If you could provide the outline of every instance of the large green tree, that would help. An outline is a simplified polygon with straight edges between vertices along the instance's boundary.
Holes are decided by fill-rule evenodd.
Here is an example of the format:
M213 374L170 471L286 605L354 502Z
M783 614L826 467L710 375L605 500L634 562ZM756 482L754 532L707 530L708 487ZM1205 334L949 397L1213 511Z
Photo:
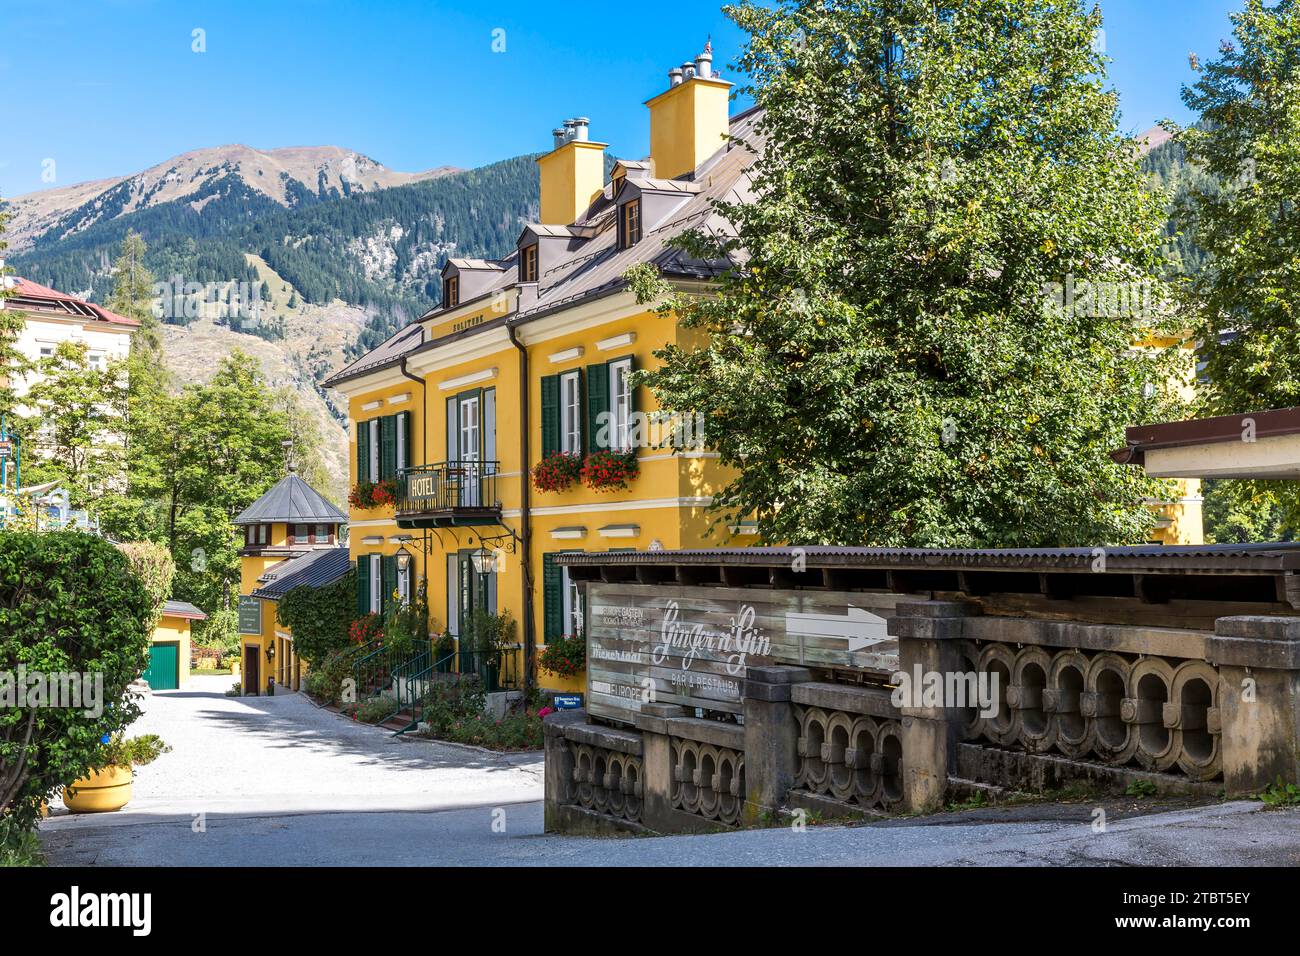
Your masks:
M1124 426L1164 414L1166 364L1130 348L1160 309L1113 303L1115 294L1156 300L1163 198L1146 190L1130 144L1117 131L1116 96L1104 87L1105 63L1094 41L1102 20L1076 0L879 0L790 0L771 7L745 2L726 11L750 36L740 61L761 114L754 143L753 200L718 202L730 239L691 236L684 245L701 257L741 262L709 297L671 291L642 269L631 277L640 296L702 337L658 352L663 364L642 377L670 413L701 417L706 442L737 472L715 500L722 516L754 515L766 541L920 546L1078 545L1143 541L1153 520L1142 500L1157 488L1139 469L1115 466L1107 454L1124 443ZM1086 281L1111 294L1088 297Z
M177 565L175 592L211 612L230 607L238 584L240 540L230 522L286 473L283 443L291 434L289 417L266 382L256 360L238 350L223 360L209 382L189 384L177 394L157 393L132 421L132 452L129 494L114 517L131 536L161 542L171 550Z
M1300 6L1290 0L1272 3L1251 0L1233 16L1233 40L1222 43L1219 57L1206 63L1196 84L1183 90L1183 101L1200 116L1197 125L1177 131L1177 141L1204 178L1180 203L1179 218L1209 259L1192 281L1190 298L1199 315L1199 334L1208 382L1203 394L1207 414L1231 414L1300 405L1300 149ZM1212 491L1219 500L1206 514L1219 537L1292 536L1300 518L1300 499L1294 482L1219 482ZM1245 515L1263 515L1263 520L1244 520ZM1220 515L1237 516L1220 522Z
M52 355L36 364L37 378L23 402L34 411L36 427L27 441L31 473L25 472L25 482L58 480L67 491L75 507L93 507L104 496L117 493L125 486L126 476L121 441L127 399L126 376L119 363L97 364L91 361L85 342L60 342Z

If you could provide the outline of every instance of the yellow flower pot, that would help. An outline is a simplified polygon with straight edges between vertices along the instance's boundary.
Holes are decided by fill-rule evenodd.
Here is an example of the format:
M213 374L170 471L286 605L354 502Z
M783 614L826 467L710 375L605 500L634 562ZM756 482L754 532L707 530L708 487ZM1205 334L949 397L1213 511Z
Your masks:
M63 802L70 811L77 813L108 812L119 810L128 803L132 795L133 770L129 767L110 767L90 774L65 788L63 794Z

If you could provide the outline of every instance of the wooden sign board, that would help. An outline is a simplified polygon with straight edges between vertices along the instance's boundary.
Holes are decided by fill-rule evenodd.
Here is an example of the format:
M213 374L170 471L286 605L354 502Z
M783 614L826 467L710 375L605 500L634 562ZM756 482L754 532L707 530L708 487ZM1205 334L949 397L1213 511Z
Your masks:
M263 629L262 624L262 603L260 599L245 595L241 595L239 599L238 614L238 632L242 635L260 635Z
M644 702L677 703L687 707L741 713L746 667L780 664L856 668L879 674L894 673L898 664L898 642L887 634L886 620L902 597L892 594L732 588L592 582L586 586L588 713L629 723Z

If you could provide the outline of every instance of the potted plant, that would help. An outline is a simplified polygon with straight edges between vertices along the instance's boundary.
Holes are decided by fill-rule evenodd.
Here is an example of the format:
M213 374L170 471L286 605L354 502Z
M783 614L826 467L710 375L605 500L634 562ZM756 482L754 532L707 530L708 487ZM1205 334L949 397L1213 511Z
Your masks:
M70 811L78 813L116 811L125 806L132 797L133 767L147 765L171 749L159 736L151 734L130 738L117 734L103 738L103 766L64 788L63 802Z

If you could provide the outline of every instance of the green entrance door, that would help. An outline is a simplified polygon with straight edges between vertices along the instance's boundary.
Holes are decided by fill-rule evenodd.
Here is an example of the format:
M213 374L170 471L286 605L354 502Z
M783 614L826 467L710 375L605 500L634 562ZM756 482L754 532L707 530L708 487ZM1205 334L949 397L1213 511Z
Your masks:
M150 650L150 665L143 675L153 691L163 690L179 689L179 642L152 644Z

